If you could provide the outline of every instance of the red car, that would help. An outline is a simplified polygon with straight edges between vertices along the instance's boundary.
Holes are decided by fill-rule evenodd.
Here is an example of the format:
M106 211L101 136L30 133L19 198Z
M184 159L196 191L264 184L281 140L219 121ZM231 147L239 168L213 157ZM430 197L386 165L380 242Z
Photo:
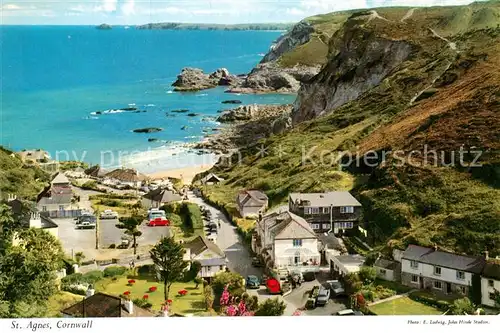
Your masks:
M169 220L162 217L158 217L149 221L148 226L152 227L159 226L169 226L170 224Z

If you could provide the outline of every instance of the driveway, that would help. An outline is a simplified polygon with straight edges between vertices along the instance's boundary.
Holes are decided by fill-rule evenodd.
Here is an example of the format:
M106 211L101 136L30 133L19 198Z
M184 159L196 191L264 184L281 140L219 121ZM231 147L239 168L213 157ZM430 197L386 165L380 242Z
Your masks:
M122 237L125 236L124 230L116 227L119 222L117 219L101 219L99 224L100 228L100 248L106 249L112 244L118 246L121 242ZM142 235L137 238L138 245L155 245L163 237L168 237L170 234L170 227L148 227L145 222L140 225L138 229L142 232ZM126 236L128 238L131 236Z
M65 218L63 219L54 219L54 222L59 226L58 231L59 239L61 243L66 254L70 256L74 253L79 252L84 252L90 249L95 249L96 241L96 234L95 229L76 229L76 224L74 219L70 218Z

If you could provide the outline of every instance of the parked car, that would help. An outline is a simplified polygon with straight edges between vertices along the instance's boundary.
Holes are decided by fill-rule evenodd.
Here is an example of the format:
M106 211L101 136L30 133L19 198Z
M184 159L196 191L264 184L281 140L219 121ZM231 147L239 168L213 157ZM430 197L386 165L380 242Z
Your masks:
M297 285L301 285L304 280L302 273L299 271L294 271L290 272L290 279L292 283L293 286Z
M304 281L308 282L313 281L317 278L316 277L315 272L311 271L307 271L302 274L303 276Z
M156 208L154 209L150 209L148 216L148 220L153 220L159 217L161 217L166 218L166 214L165 211Z
M330 290L322 286L321 286L319 290L318 296L316 298L316 306L325 306L328 302L330 298Z
M340 281L336 280L330 280L326 282L331 292L333 297L341 296L345 296L346 294L343 284Z
M149 221L148 226L152 227L159 226L169 226L170 224L169 220L163 217L158 217Z
M282 294L281 286L279 281L278 280L273 278L269 278L266 282L266 288L269 294Z
M118 219L118 213L112 210L104 210L100 215L101 219Z
M252 260L252 266L255 267L263 267L264 265L262 261L259 257L253 257Z
M96 226L95 222L88 221L84 221L77 224L77 229L94 229Z
M338 311L335 315L341 316L358 315L362 316L364 315L363 313L359 311L355 311L351 309L346 309L344 310Z
M246 287L250 289L259 289L260 287L260 282L257 276L253 275L248 275L246 281Z

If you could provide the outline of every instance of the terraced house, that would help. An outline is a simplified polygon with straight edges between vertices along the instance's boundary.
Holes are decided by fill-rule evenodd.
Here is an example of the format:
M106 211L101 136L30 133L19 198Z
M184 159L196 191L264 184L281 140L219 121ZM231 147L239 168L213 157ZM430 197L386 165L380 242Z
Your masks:
M402 255L402 260L401 264L402 268L401 277L403 284L416 289L428 289L439 294L457 294L467 296L472 296L470 292L472 287L480 289L480 276L485 265L486 260L484 257L468 256L459 255L439 250L437 247L433 248L428 248L415 245L409 245Z
M500 307L500 260L498 259L487 261L483 270L481 278L481 289L482 293L481 302L484 305L491 307Z
M304 218L310 225L313 230L318 233L331 232L337 234L351 230L358 226L362 210L362 205L348 191L334 191L336 192L314 193L292 193L289 197L289 211Z

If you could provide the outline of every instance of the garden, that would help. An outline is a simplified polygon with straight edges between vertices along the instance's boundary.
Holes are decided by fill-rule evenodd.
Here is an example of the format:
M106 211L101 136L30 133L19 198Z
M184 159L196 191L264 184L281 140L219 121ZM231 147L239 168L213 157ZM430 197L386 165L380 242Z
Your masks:
M409 297L404 296L396 299L380 303L374 305L369 307L369 310L377 315L441 315L443 312L436 308L413 300Z

